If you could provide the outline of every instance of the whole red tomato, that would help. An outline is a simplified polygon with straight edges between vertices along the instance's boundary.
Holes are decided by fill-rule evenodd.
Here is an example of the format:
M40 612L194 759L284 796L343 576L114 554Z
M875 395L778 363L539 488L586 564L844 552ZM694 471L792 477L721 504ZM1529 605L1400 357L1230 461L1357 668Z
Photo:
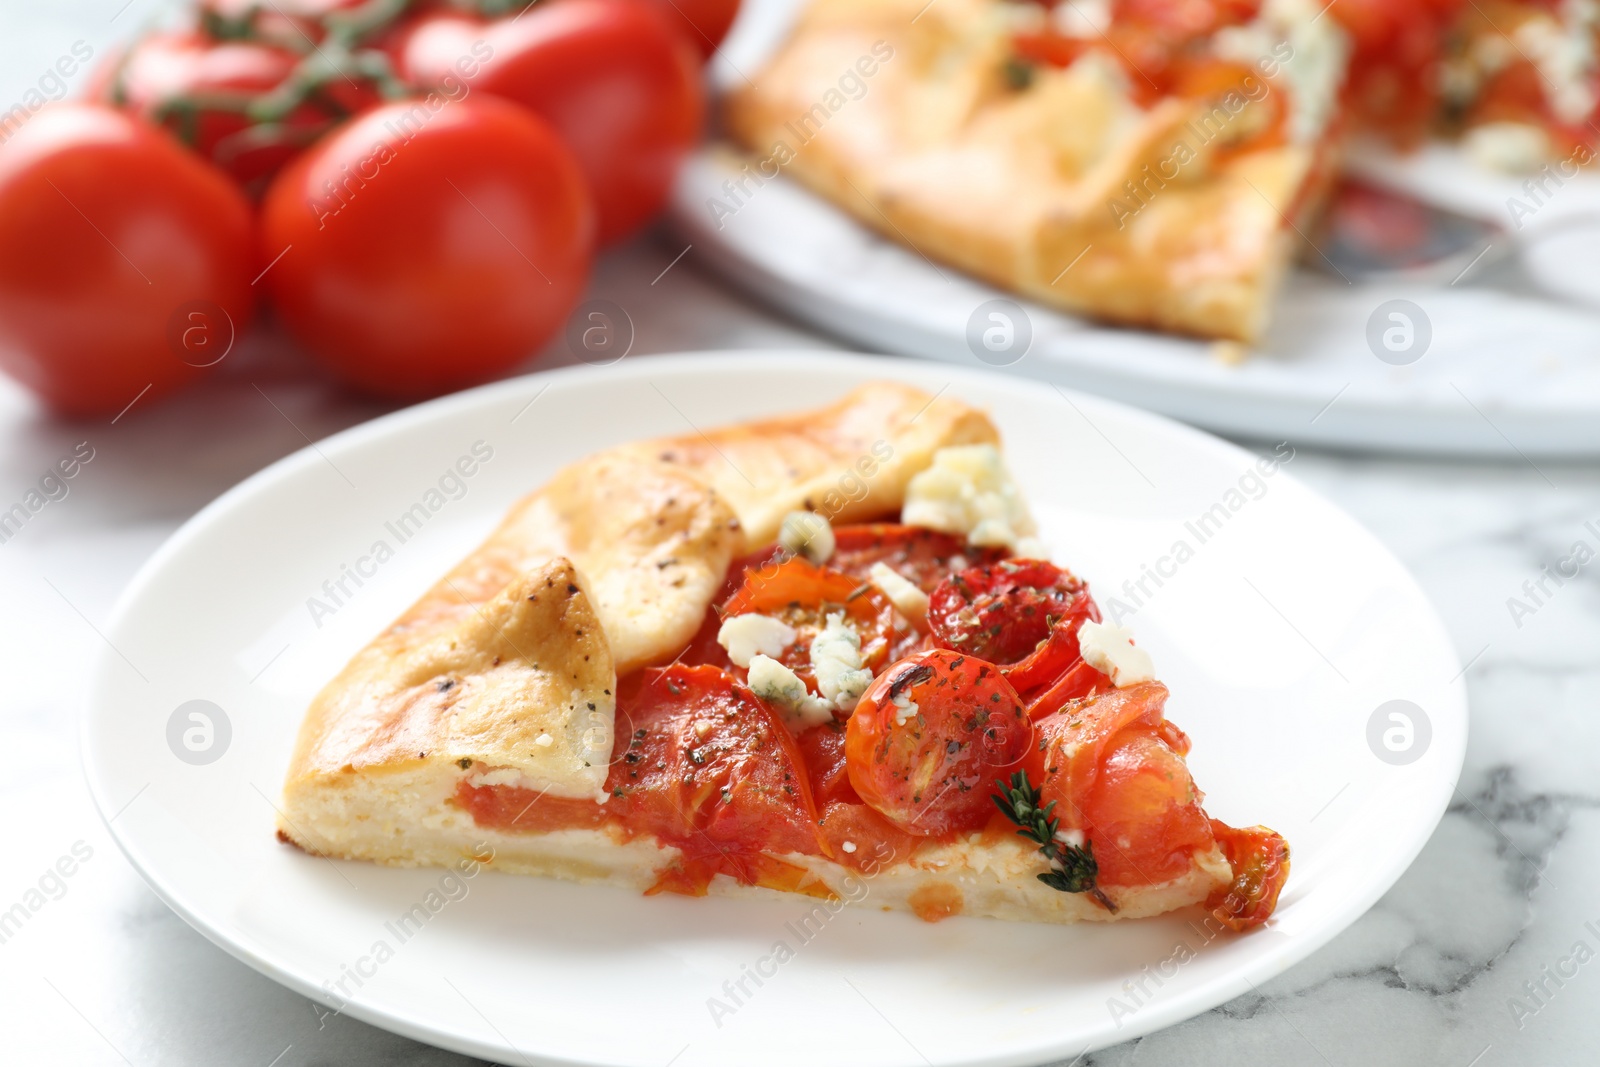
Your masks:
M386 104L337 129L283 171L269 189L262 208L262 262L275 261L264 275L278 312L293 334L347 382L373 394L408 399L456 389L503 372L531 354L560 327L584 289L594 250L594 209L575 160L548 125L522 108L488 97L452 100L436 93L427 99Z
M163 125L248 188L256 188L331 126L379 101L379 90L372 80L359 75L324 74L319 85L296 101L283 98L303 59L290 48L252 40L213 40L197 33L163 33L141 38L123 55L112 57L90 86L90 96L125 108Z
M540 4L515 18L486 21L454 13L426 17L401 35L395 49L399 71L416 85L469 85L471 90L510 99L547 119L573 151L594 194L599 216L599 240L608 244L632 233L651 219L664 204L680 163L701 136L705 101L694 51L661 13L643 0L563 0L553 4Z
M739 0L649 0L673 18L703 57L709 57L718 47L726 36L739 10Z
M34 391L55 411L75 416L118 413L142 394L147 401L187 381L226 352L234 334L245 326L251 312L254 245L250 207L236 187L222 174L184 150L163 132L117 110L89 104L60 104L43 109L0 145L0 367Z

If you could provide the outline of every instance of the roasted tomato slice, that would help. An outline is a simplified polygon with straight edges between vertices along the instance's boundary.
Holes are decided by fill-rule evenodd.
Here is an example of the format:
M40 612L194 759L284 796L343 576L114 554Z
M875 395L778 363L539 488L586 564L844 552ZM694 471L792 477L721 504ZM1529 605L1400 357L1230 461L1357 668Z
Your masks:
M811 680L809 651L813 638L825 627L827 615L841 612L860 638L863 665L874 670L886 661L890 647L901 638L893 607L881 591L830 567L820 567L801 557L773 558L745 569L741 585L719 610L724 618L746 613L760 613L780 619L794 629L799 637L778 659L810 684Z
M1193 853L1209 850L1213 842L1210 821L1200 806L1204 795L1195 787L1183 759L1153 731L1124 730L1108 746L1094 786L1084 807L1093 840L1102 885L1151 885L1177 878L1189 869Z
M882 562L930 594L949 574L975 566L985 566L1007 557L1007 549L994 546L970 546L959 536L916 526L883 523L842 526L835 530L835 552L828 565L863 582L868 580L873 563Z
M820 811L834 801L860 804L860 799L849 779L846 763L846 731L843 723L829 722L812 728L801 734L797 739L807 770L813 797Z
M1162 717L1167 691L1159 682L1106 691L1068 704L1062 710L1035 722L1038 740L1026 763L1031 780L1041 783L1041 802L1053 803L1062 828L1083 832L1093 849L1102 885L1153 885L1179 876L1188 869L1192 856L1213 846L1211 827L1182 756L1188 750L1188 737Z
M769 709L727 673L712 667L673 666L648 670L618 712L618 751L606 784L612 796L606 807L629 829L650 832L681 849L685 856L678 872L657 888L700 894L715 873L726 873L747 884L772 884L777 873L770 854L826 852L816 830L817 814L801 753L790 733Z
M921 839L903 831L862 801L849 779L846 752L846 728L842 723L832 722L817 726L800 735L798 742L804 757L814 798L820 814L819 829L832 850L836 862L870 873L909 855Z
M1086 584L1068 571L1038 560L1003 560L987 566L970 568L948 577L931 594L928 616L934 642L939 646L1006 666L1009 680L1023 694L1057 681L1078 660L1077 629L1085 619L1101 619Z
M1111 688L1110 678L1077 657L1064 672L1046 688L1029 690L1025 700L1031 718L1038 719L1054 713L1072 702L1086 698L1097 690ZM1051 635L1056 647L1049 643L1035 655L1065 655L1059 646L1065 644L1069 636L1075 645L1076 635ZM1026 671L1004 671L1011 680L1026 676Z
M992 664L943 649L933 649L902 660L885 670L868 690L847 724L846 759L850 783L866 803L908 834L927 835L981 829L994 807L989 799L992 783L1019 765L1031 745L1031 723L1013 688Z
M1241 931L1260 925L1272 915L1290 870L1289 847L1282 836L1265 827L1234 828L1213 819L1210 824L1213 835L1233 868L1234 879L1228 886L1215 892L1205 903L1214 916L1231 929Z
M1066 705L1059 711L1034 721L1036 743L1030 750L1025 768L1031 780L1041 788L1041 803L1057 802L1056 814L1065 829L1085 829L1087 803L1111 741L1125 728L1136 727L1153 732L1161 727L1168 690L1158 682L1118 689L1110 689Z

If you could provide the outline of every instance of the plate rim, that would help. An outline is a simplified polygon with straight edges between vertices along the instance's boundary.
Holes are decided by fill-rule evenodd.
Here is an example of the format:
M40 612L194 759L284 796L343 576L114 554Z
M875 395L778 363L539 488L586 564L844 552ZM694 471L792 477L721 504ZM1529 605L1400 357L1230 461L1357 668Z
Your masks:
M1465 679L1458 672L1442 691L1435 723L1459 724L1455 752L1445 751L1441 771L1449 780L1436 788L1419 833L1383 872L1366 878L1316 929L1287 938L1205 986L1147 1003L1127 1025L1093 1040L1082 1050L1043 1039L964 1063L972 1067L1028 1067L1126 1042L1186 1020L1235 998L1305 959L1350 927L1402 877L1434 834L1462 772L1470 724ZM242 931L229 931L183 901L182 896L112 823L120 813L93 766L94 728L115 656L103 643L96 652L77 732L79 766L99 819L138 875L167 906L219 948L282 986L360 1021L430 1045L503 1063L514 1055L524 1062L564 1067L602 1067L608 1060L567 1058L495 1044L444 1023L424 1022L355 997L336 1005L313 979L270 957L270 950ZM615 365L560 367L505 379L393 411L336 432L282 457L236 483L183 522L139 568L117 599L103 626L110 638L136 610L145 591L185 549L238 499L322 461L322 450L383 437L506 397L523 395L552 380L588 384L618 373ZM883 356L798 348L701 350L643 357L625 374L648 378L729 369L767 373L784 364L794 373L822 362L863 380L882 376L898 380L945 373L1013 391L1027 391L1029 380L985 370ZM1340 505L1283 471L1302 492L1347 520L1393 566L1458 669L1461 659L1437 610L1407 566L1363 524ZM1255 457L1244 448L1177 420L1099 396L1069 391L1073 402L1219 447L1247 461ZM1435 727L1434 744L1450 733Z

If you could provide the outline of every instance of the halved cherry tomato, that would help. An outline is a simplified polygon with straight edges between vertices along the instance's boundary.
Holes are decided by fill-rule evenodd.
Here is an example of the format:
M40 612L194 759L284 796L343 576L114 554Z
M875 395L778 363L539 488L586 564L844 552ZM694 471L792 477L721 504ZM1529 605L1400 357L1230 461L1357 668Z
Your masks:
M827 851L817 834L817 814L801 753L792 735L768 707L727 673L715 668L676 666L645 671L637 690L618 711L618 755L607 779L610 813L631 830L651 832L685 853L677 873L658 888L700 894L716 873L726 873L747 884L766 884L786 866L763 854L794 852L815 854Z
M1056 814L1065 829L1084 829L1087 823L1085 809L1108 746L1120 731L1135 725L1154 732L1164 720L1163 709L1169 690L1157 681L1121 689L1111 689L1067 704L1062 710L1033 722L1038 742L1030 751L1025 770L1041 791L1041 803L1057 802Z
M292 333L346 381L372 394L409 399L459 388L503 372L534 353L560 327L585 288L593 252L595 213L576 161L547 124L524 109L490 96L398 102L374 109L329 134L277 176L263 203L261 258L277 311Z
M798 742L804 757L814 798L820 812L819 831L832 849L834 861L870 873L890 863L907 858L921 839L906 833L862 801L849 779L846 749L847 731L843 724L835 722L817 726L800 735Z
M1234 878L1229 885L1216 891L1204 904L1215 917L1233 930L1242 931L1262 924L1272 915L1290 872L1290 856L1288 844L1281 835L1265 827L1233 828L1217 820L1211 820L1210 826L1216 842L1233 868Z
M449 12L426 16L404 32L395 47L398 65L408 81L424 86L463 80L474 90L504 98L526 107L550 123L574 153L594 196L599 220L598 240L604 245L631 235L657 214L665 202L682 161L702 135L704 100L698 55L668 13L640 0L564 0L551 4L541 3L513 17L487 21Z
M1124 730L1107 747L1093 788L1086 801L1085 814L1099 869L1098 880L1105 885L1148 885L1168 881L1187 872L1193 853L1207 851L1213 843L1210 821L1200 806L1204 796L1194 785L1186 764L1154 731Z
M860 798L905 832L923 836L983 828L993 810L992 783L1019 765L1032 743L1032 727L1019 698L994 665L947 650L933 649L902 660L885 670L868 690L847 724L846 757L849 779Z
M829 567L820 567L799 556L769 561L745 570L741 585L720 609L724 617L753 612L777 617L796 630L799 638L777 659L811 683L809 651L813 638L825 627L827 616L841 611L860 639L863 665L874 670L886 660L890 647L900 639L893 607L881 591Z
M835 551L827 565L864 582L868 580L871 566L881 561L928 594L953 572L991 564L1010 555L1007 549L997 546L969 546L963 537L926 528L892 523L843 525L835 530Z
M997 662L1024 700L1031 704L1046 687L1057 684L1081 662L1076 633L1084 620L1100 621L1100 613L1083 580L1047 562L1032 560L1002 560L987 566L972 568L947 578L931 594L928 616L934 644ZM1056 695L1061 699L1088 691L1098 678L1078 670L1069 689Z
M1188 747L1188 737L1164 720L1162 710L1168 693L1158 682L1095 694L1035 723L1039 741L1026 762L1030 779L1039 784L1042 804L1054 803L1062 829L1082 831L1093 850L1102 885L1150 885L1170 880L1187 871L1193 855L1213 846L1210 822L1201 808L1202 793L1196 788L1181 757Z
M941 647L978 657L999 665L1012 665L1031 655L1061 621L1089 619L1094 608L1085 583L1070 572L1039 560L1005 560L986 566L969 568L945 579L931 593L928 615L935 642Z
M18 379L58 413L80 416L118 413L141 398L144 404L201 375L200 369L225 355L232 338L245 329L253 305L254 237L250 205L227 176L185 150L166 133L129 114L96 105L62 103L42 109L0 144L0 368Z

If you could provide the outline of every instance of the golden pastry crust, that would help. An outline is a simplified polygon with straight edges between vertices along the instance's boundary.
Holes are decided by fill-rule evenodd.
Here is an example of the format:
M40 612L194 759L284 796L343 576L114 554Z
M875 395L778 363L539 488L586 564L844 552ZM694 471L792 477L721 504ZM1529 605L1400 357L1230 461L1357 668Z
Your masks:
M450 594L436 587L394 625L360 652L313 702L302 725L286 784L286 831L300 839L299 800L334 778L436 765L485 764L515 769L525 780L556 795L591 796L602 786L611 749L615 672L601 625L570 561L557 558L518 576L480 605L456 601L453 612L444 612L441 602Z
M1226 156L1217 152L1222 139L1200 135L1212 110L1204 103L1167 99L1144 111L1133 104L1119 74L1092 55L1064 69L1037 68L1025 92L1008 86L1005 72L1010 50L1004 0L812 0L793 31L764 69L727 99L727 125L741 143L884 235L994 283L1079 314L1207 337L1251 341L1261 333L1293 246L1293 221L1316 207L1327 148L1293 143ZM866 92L831 111L821 103L863 56L874 63Z
M675 438L622 446L612 451L654 462L667 470L690 471L710 484L737 512L751 551L773 542L784 515L793 510L816 510L836 524L876 519L898 511L910 478L930 464L934 450L951 445L1000 442L998 433L986 414L948 395L932 395L904 383L878 382L861 386L826 408L746 423Z

